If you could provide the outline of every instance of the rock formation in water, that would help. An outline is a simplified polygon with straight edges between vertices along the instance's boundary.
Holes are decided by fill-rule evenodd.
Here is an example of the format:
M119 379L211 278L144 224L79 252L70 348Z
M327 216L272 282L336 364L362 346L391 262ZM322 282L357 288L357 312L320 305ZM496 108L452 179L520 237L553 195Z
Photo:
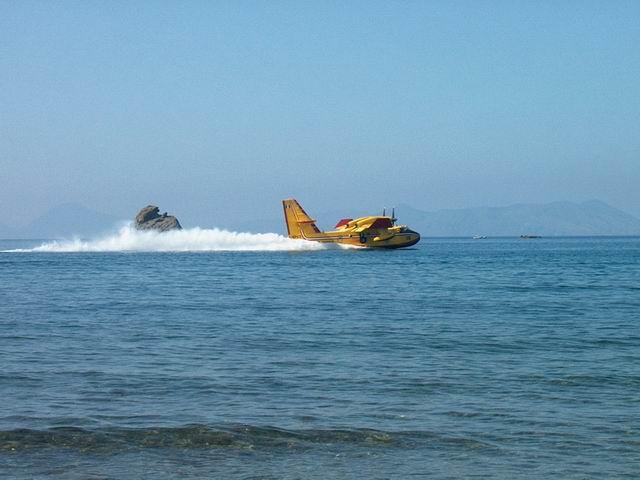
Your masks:
M135 218L135 228L139 230L156 230L162 232L175 229L180 230L182 228L177 218L174 216L167 215L167 213L159 214L159 208L153 205L148 205L139 211Z

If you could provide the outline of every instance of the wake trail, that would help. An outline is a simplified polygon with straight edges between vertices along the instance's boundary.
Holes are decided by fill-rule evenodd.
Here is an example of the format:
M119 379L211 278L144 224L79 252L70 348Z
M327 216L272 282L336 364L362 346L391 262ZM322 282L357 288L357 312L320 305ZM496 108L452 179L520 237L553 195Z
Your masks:
M23 249L7 250L13 252L179 252L236 251L304 251L325 249L324 245L314 242L292 239L273 233L260 233L236 232L214 228L214 229L193 228L163 232L151 231L138 231L129 224L114 234L91 240L85 240L77 239L48 242L31 249Z

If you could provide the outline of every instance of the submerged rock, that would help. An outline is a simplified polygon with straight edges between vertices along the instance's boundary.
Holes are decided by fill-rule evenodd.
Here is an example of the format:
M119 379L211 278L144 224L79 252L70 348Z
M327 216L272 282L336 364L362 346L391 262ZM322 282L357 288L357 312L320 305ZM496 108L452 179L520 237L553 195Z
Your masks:
M151 230L166 231L175 229L180 230L182 228L177 218L174 216L167 215L167 213L159 214L159 208L153 205L148 205L139 211L135 218L135 228L139 230Z

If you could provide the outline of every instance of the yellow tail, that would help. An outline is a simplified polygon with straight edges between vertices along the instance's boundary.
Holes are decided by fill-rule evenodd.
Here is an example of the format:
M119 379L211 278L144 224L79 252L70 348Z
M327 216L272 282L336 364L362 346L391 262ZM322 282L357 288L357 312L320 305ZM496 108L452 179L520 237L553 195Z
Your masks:
M287 230L289 238L306 239L304 238L315 237L321 233L315 224L315 221L309 216L295 199L288 199L282 201Z

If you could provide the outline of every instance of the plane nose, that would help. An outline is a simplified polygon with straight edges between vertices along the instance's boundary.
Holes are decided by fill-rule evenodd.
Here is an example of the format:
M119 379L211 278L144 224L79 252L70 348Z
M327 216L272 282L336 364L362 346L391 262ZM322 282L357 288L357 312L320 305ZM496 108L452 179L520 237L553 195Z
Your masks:
M420 241L421 237L419 233L415 231L408 229L407 228L406 233L410 234L410 238L409 242L407 246L409 246L414 245Z

